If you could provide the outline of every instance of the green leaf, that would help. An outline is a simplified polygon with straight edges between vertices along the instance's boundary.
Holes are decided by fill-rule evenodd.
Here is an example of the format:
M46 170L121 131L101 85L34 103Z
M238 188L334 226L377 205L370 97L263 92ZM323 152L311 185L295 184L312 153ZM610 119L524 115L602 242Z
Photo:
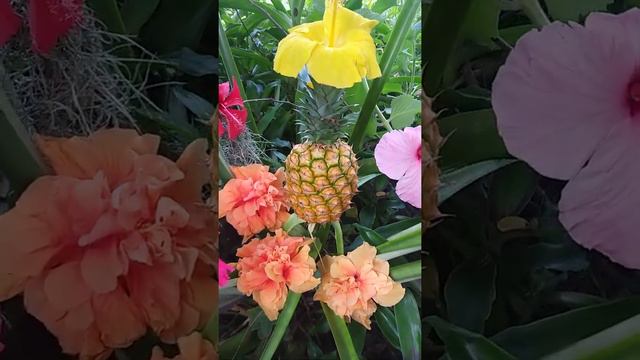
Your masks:
M635 316L576 343L564 349L545 358L545 360L606 360L610 359L625 360L633 360L637 359L640 352L640 315Z
M9 178L11 186L17 196L21 194L28 186L33 181L38 177L44 175L48 172L39 154L26 129L18 117L3 89L0 89L0 167L5 175ZM4 72L0 66L0 73Z
M271 21L277 28L279 32L279 40L288 34L288 29L292 28L292 21L286 12L280 11L273 6L265 3L254 0L221 0L219 7L222 8L230 8L251 11L255 13L261 14Z
M183 48L178 51L165 55L163 59L174 62L180 71L184 72L186 74L197 77L214 74L217 74L218 60L215 56L199 54L188 48Z
M341 360L357 360L359 359L349 332L347 327L343 319L335 314L324 302L321 302L322 309L328 322Z
M441 184L438 190L438 202L441 204L461 190L479 179L501 168L517 161L512 159L502 159L498 160L490 160L484 161L467 166L460 169L445 173L441 176Z
M380 329L383 335L392 346L400 351L400 344L399 335L394 313L386 307L378 307L374 315L375 322Z
M550 14L555 20L566 21L579 21L588 14L595 11L607 11L607 6L613 3L615 0L544 0L547 6Z
M345 4L345 7L351 10L356 10L361 8L363 4L362 0L347 0Z
M361 354L364 347L366 334L367 330L361 324L356 321L352 320L347 326L351 337L353 341L353 344L357 354Z
M450 63L460 40L465 26L465 21L471 14L470 10L473 2L479 0L434 0L429 8L428 16L423 19L424 28L423 35L424 50L423 53L423 64L426 64L423 79L423 86L427 95L432 97L439 93L446 86L443 82L445 72Z
M413 23L414 18L418 12L420 1L416 0L406 0L401 10L388 42L385 46L380 63L382 77L375 79L371 84L370 89L359 113L357 120L350 138L350 142L355 151L358 152L364 140L365 132L373 114L374 109L377 104L379 96L387 79L391 76L393 66Z
M373 173L375 174L371 174L363 176L358 178L358 188L359 188L366 183L371 180L381 175L383 175L379 173Z
M412 262L394 266L390 268L390 277L399 282L405 282L415 280L421 278L422 266L421 260L417 260Z
M104 23L110 32L121 34L125 34L126 30L121 13L116 0L89 0L88 4L93 10L97 18Z
M260 357L260 360L271 360L282 340L302 295L289 290L285 304L279 315L275 326Z
M500 37L513 47L521 37L528 32L536 28L534 25L526 24L528 25L522 25L506 28L500 30Z
M397 5L398 0L377 0L374 4L371 9L372 11L380 14L392 7Z
M484 360L488 359L495 360L515 360L516 358L490 340L481 335L453 325L436 316L428 316L427 321L435 330L438 335L445 345L447 353L449 359L456 360Z
M213 20L215 6L215 2L208 0L193 0L187 1L161 0L156 10L150 19L142 28L140 32L140 36L143 45L149 49L162 53L166 53L176 51L184 47L195 49L197 48L207 25Z
M497 129L495 115L491 109L480 110L462 113L440 119L438 121L441 134L447 138L440 151L440 159L439 164L443 170L458 168L484 160L503 158L508 158L509 156L503 141L499 134Z
M411 291L407 289L403 298L399 303L394 306L394 310L396 319L396 323L399 334L400 349L404 360L417 360L421 359L421 346L422 342L421 327L418 305Z
M456 325L477 333L484 333L484 324L491 312L492 306L496 296L495 279L496 281L496 264L490 261L480 264L473 261L466 261L454 269L445 285L444 294L447 307L447 312L449 321Z
M382 254L387 253L408 249L413 249L416 247L420 248L421 242L421 224L417 224L392 236L388 238L388 241L382 244L377 246L378 254Z
M375 246L380 245L388 241L382 236L375 231L368 228L357 223L353 224L358 230L361 237L368 243Z
M640 307L640 297L634 296L597 305L584 307L545 318L528 324L509 328L492 337L493 341L522 360L539 359L573 344L578 341L594 335L618 323L638 314Z
M208 101L202 98L198 95L187 90L181 87L173 87L173 92L179 101L200 119L208 121L212 117L214 110L214 106Z
M133 35L137 35L144 24L147 23L157 8L161 0L125 0L121 10L122 18L127 34Z
M463 33L464 38L480 44L491 44L493 43L492 39L498 36L498 20L500 12L500 4L498 0L485 0L483 1L474 1L471 6L464 24Z
M525 162L516 162L497 171L496 172L489 188L489 198L493 200L491 204L491 211L492 219L499 220L508 216L515 216L519 215L534 194L536 188L538 176Z
M421 112L421 102L410 95L401 95L394 98L391 103L391 116L389 120L394 129L401 129L412 125L416 119L416 115Z

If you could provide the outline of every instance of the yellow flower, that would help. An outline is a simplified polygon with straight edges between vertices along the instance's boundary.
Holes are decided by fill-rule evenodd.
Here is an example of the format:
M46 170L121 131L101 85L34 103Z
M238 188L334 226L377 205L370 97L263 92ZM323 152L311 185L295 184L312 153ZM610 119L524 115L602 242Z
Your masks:
M323 20L297 26L290 29L288 35L280 41L274 61L274 70L282 75L295 78L306 64L309 73L318 83L340 88L348 88L361 81L365 77L372 79L382 76L376 57L376 46L369 32L377 25L377 21L367 19L341 5L339 0L325 0L325 11Z

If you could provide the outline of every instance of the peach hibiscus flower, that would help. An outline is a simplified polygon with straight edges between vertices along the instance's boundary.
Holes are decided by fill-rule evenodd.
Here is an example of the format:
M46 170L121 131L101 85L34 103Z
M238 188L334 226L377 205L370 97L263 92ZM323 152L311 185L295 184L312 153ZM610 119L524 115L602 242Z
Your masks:
M215 307L217 285L215 281L212 228L215 219L202 200L202 186L209 181L205 140L198 140L188 146L176 163L156 154L160 138L152 135L138 135L134 130L110 129L97 132L88 137L59 138L37 137L37 144L56 174L42 177L33 182L21 196L14 208L0 217L0 302L23 292L26 310L42 322L57 337L65 353L79 354L81 359L106 359L114 348L125 348L146 333L148 326L166 342L171 342L205 324Z
M312 241L301 237L291 237L281 230L276 230L275 235L260 239L254 239L247 244L237 250L236 255L240 258L237 265L239 276L237 283L237 289L246 295L253 295L254 299L264 311L269 320L276 320L279 312L283 307L289 290L298 293L306 292L316 287L321 280L314 277L316 266L314 259L309 256L310 248L308 244Z
M320 268L322 275L321 283L313 299L324 302L339 316L352 318L370 330L370 316L376 311L376 304L387 307L395 305L404 297L405 289L398 283L393 281L389 276L389 265L387 261L376 258L377 249L366 242L346 255L334 256L323 256Z
M177 342L180 352L180 354L172 358L165 357L163 352L158 346L154 347L150 360L217 360L218 357L212 344L201 337L201 333L195 332L190 335L185 337L181 337Z
M235 178L227 182L223 189L219 193L219 218L223 217L246 239L266 229L274 231L282 226L289 217L289 208L286 204L283 185L284 181L284 172L281 168L274 174L270 173L267 166L256 164L246 166L230 168Z

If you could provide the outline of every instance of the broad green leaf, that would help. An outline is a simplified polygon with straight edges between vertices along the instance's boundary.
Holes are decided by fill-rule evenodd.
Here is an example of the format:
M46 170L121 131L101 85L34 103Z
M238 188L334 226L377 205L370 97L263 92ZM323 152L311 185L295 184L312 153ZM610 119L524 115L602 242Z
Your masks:
M640 297L636 296L608 302L603 304L580 308L549 317L524 325L509 328L492 337L493 341L522 360L538 359L571 345L578 341L594 335L618 323L638 314L640 307Z
M94 12L96 17L106 25L107 29L111 32L121 34L127 34L121 13L116 0L89 0L88 4Z
M397 265L390 268L390 277L399 282L405 282L415 280L421 277L422 268L422 264L420 260L408 263Z
M171 61L175 63L179 70L189 75L198 77L208 75L217 74L218 70L218 60L216 57L209 55L199 54L188 48L183 48L178 51L165 55L163 59Z
M506 159L501 159L499 160L490 160L484 161L467 166L460 169L445 173L441 176L441 184L438 190L438 202L441 204L454 195L459 191L481 178L503 167L512 164L518 160Z
M187 1L161 0L158 7L149 20L142 28L140 32L140 37L143 45L149 49L162 53L166 53L176 51L184 47L188 47L193 49L197 48L206 27L213 18L215 3L209 0L195 0Z
M611 359L622 360L637 360L640 353L640 314L606 329L592 336L582 340L556 353L544 358L544 360L607 360Z
M416 0L406 0L398 17L388 42L385 46L380 63L382 77L375 79L371 84L369 91L360 111L357 120L350 138L350 141L355 151L359 151L362 145L367 128L373 117L373 111L378 102L378 99L386 81L391 75L392 69L398 55L403 46L406 37L410 30L414 18L418 12L420 1Z
M384 237L375 231L368 228L357 223L353 224L358 230L359 234L362 239L368 243L375 246L383 244L387 241Z
M391 103L391 116L389 120L394 129L401 129L412 125L416 120L416 115L420 114L421 110L421 102L410 95L401 95L394 98Z
M221 342L218 351L219 359L238 359L249 353L255 349L259 343L259 340L255 331L251 331L250 327L247 327L235 335Z
M474 261L466 261L454 269L445 285L444 293L447 309L448 318L451 323L471 331L479 333L484 333L484 324L491 312L492 306L496 296L495 279L496 281L496 268L495 263L489 261L479 264Z
M356 10L361 8L363 4L363 1L361 0L347 0L344 5L345 5L345 7L352 10Z
M506 28L500 30L500 37L513 47L521 37L528 32L536 28L534 25L522 25Z
M357 354L361 354L364 347L367 330L361 324L356 321L352 320L347 326L352 339L353 340L353 344Z
M123 22L127 33L131 35L137 35L144 24L150 19L160 2L160 0L125 0L121 10Z
M475 0L472 4L464 24L463 35L465 39L473 41L480 44L492 44L492 39L498 36L498 20L500 12L500 4L498 0L487 0L479 1Z
M408 249L412 249L421 245L421 224L417 224L409 228L391 236L387 239L388 241L384 243L377 246L378 252L380 254L388 253L400 250Z
M254 51L244 49L236 48L232 48L232 54L237 58L241 60L252 60L255 64L259 65L268 70L271 70L273 66L272 62L268 59L260 54Z
M461 328L449 323L437 316L428 316L427 321L435 330L438 335L445 345L447 353L449 359L454 360L515 360L516 358L500 347L495 343L481 335Z
M404 360L421 360L421 351L422 337L421 333L422 327L417 303L411 291L406 289L404 297L399 303L394 306L394 311L396 319L396 323L399 335L400 349Z
M398 1L399 0L377 0L374 4L371 9L375 12L378 13L382 13L392 7L397 5Z
M383 175L379 173L373 173L375 174L371 174L363 176L358 178L358 188L359 188L366 183L371 180L381 175Z
M173 92L180 102L199 118L203 120L208 120L212 117L214 110L214 106L208 101L204 99L198 95L187 90L181 87L174 87Z
M615 0L546 0L545 2L553 19L563 21L579 21L591 12L598 11L606 11L608 5L612 4Z
M11 186L17 196L21 194L28 186L33 181L38 177L46 174L48 171L26 129L18 117L7 96L4 90L0 89L0 168L10 181ZM0 65L0 73L4 72Z
M497 129L495 115L491 109L467 112L439 119L438 122L441 134L447 138L440 151L440 159L439 164L443 170L456 168L486 160L493 159L508 158L509 156L503 141L499 134Z
M384 307L378 307L374 314L375 322L380 329L383 335L394 348L400 350L400 344L398 328L397 327L394 313L388 308Z
M520 214L535 192L538 176L525 162L516 162L497 171L492 179L489 191L489 198L492 199L491 206L491 214L493 220L499 220L508 216L516 216Z
M424 47L423 58L423 64L426 64L423 79L423 86L427 95L432 97L439 93L444 87L443 81L445 72L451 62L458 44L461 39L465 25L465 21L470 14L470 10L473 2L478 0L434 0L429 8L428 14L423 21L424 25L423 38Z

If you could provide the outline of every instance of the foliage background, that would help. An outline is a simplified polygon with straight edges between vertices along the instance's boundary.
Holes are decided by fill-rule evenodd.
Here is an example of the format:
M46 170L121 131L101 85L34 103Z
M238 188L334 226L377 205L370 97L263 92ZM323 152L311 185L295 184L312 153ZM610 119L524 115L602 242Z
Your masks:
M640 271L625 269L595 251L588 251L573 242L557 219L557 205L564 182L543 178L525 164L512 158L507 152L498 134L490 101L492 80L518 38L535 26L519 5L536 1L463 0L454 1L423 1L425 70L423 83L429 95L436 96L433 109L441 114L438 121L442 134L448 138L441 150L439 164L444 173L439 194L443 219L426 233L425 283L424 306L426 333L423 339L427 358L438 358L445 355L452 359L539 359L545 357L563 359L634 359L640 351L638 337L640 330ZM552 20L581 21L592 11L621 12L639 3L631 0L541 0L542 8ZM567 347L567 352L556 353Z

